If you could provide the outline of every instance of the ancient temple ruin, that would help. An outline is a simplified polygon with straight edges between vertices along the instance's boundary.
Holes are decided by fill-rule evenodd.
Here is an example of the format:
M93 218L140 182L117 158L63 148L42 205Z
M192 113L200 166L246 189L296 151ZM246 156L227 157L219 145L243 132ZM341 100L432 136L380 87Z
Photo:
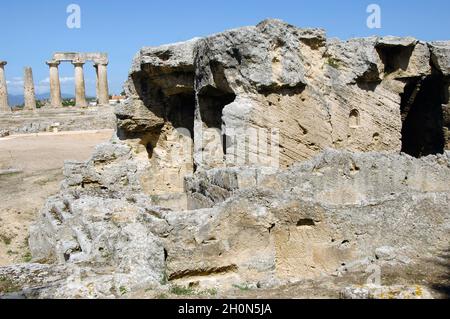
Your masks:
M50 106L55 107L62 107L61 86L59 76L59 66L61 62L71 62L74 66L75 90L75 107L87 107L86 92L83 66L87 62L92 60L96 73L96 93L98 105L109 105L109 93L107 71L107 67L109 62L107 53L85 53L63 52L59 52L54 54L52 58L45 63L49 66L50 92ZM34 85L32 77L32 71L30 67L25 70L24 85L25 111L37 108L34 94ZM8 95L7 84L5 76L4 67L7 63L6 61L0 61L0 112L11 112L8 102Z
M70 62L74 65L75 79L75 99L77 107L87 107L84 74L83 66L88 61L92 61L96 70L96 85L97 101L99 105L105 105L109 104L109 95L107 73L108 57L106 53L84 53L58 52L53 55L52 59L46 62L50 70L50 87L51 105L54 107L62 106L61 93L58 67L61 62Z

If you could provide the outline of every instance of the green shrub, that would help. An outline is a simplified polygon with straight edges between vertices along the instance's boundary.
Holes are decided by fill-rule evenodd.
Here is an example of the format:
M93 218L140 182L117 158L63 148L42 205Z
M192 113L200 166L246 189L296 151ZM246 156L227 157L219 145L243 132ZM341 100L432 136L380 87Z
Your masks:
M247 285L243 286L244 285L233 284L233 287L238 289L242 291L249 291L250 289L251 288Z
M28 252L24 254L23 256L23 260L26 264L27 263L31 262L32 258L32 256L30 252Z
M331 57L329 57L326 62L326 64L327 64L332 67L336 69L339 69L341 66L341 61L335 58Z
M191 288L184 287L176 285L173 285L170 290L171 293L180 296L191 296L195 294L195 290Z
M122 286L120 288L119 286L119 291L121 295L125 295L128 291L127 291L126 287Z
M5 277L0 277L0 293L11 293L16 292L20 290L20 288L9 279Z
M2 240L5 245L10 245L12 240L13 239L5 235L0 235L0 239Z

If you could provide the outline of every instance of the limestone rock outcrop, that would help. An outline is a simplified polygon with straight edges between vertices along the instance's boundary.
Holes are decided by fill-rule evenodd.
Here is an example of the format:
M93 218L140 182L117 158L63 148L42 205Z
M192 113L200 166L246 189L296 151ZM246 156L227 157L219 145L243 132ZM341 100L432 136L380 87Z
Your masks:
M186 282L208 280L201 277L209 273L211 277L224 278L231 282L258 282L262 285L270 283L315 278L336 273L357 263L369 265L377 260L396 260L400 263L407 263L418 256L426 258L445 248L448 243L449 211L447 205L449 198L448 176L450 167L448 155L417 160L406 156L380 154L356 154L329 150L308 162L296 165L289 170L266 176L254 187L240 189L224 202L211 208L181 214L174 211L168 214L168 220L173 229L166 242L168 278Z
M148 191L156 195L183 191L183 177L195 171L212 168L251 165L288 167L297 161L309 159L328 148L367 152L376 151L405 152L416 157L442 153L449 145L448 97L449 83L448 68L449 48L447 42L426 43L412 38L376 37L344 41L326 38L323 29L300 29L277 20L267 20L256 26L231 30L208 37L159 47L144 48L136 55L125 88L129 99L117 110L119 137L150 158L150 163L142 177ZM262 152L258 144L268 139L268 149L279 148L280 152ZM188 161L173 160L181 152ZM255 137L246 142L239 138L248 135Z
M132 166L108 166L104 178L98 178L91 169L73 171L71 165L67 165L66 171L71 170L60 195L50 199L42 212L42 217L31 229L30 244L35 261L43 261L95 270L94 293L85 296L108 296L101 293L106 281L110 290L117 291L119 287L127 287L129 291L168 284L197 285L207 288L229 288L233 285L256 284L260 287L271 287L290 282L334 276L373 265L395 264L400 266L431 259L448 248L450 221L448 205L450 194L448 183L450 172L450 153L418 159L403 155L371 153L365 154L328 150L310 161L297 164L286 171L265 172L253 183L256 170L249 169L245 179L231 169L217 169L209 180L209 197L218 200L209 207L186 211L178 211L154 206L150 197L133 188L134 181L129 181L130 189L119 190L118 181L131 171ZM111 145L98 147L110 158L121 159L126 153L126 148ZM82 294L87 284L80 280L78 294ZM228 194L221 192L227 187ZM88 276L91 285L93 276Z
M412 38L376 37L343 41L327 38L321 29L300 29L278 20L267 20L259 24L181 43L143 49L135 56L125 88L127 100L116 108L117 134L110 142L98 146L91 159L84 163L66 162L61 192L48 200L30 234L30 246L34 261L52 263L57 275L65 271L67 279L33 294L40 296L119 297L122 292L174 284L226 289L236 285L272 287L291 282L335 277L372 266L404 267L427 262L448 249L450 221L450 160L448 127L449 47L447 42L427 43ZM3 269L0 273L17 273L17 269ZM31 268L40 266L32 265L22 273L32 273ZM355 295L351 289L345 296Z

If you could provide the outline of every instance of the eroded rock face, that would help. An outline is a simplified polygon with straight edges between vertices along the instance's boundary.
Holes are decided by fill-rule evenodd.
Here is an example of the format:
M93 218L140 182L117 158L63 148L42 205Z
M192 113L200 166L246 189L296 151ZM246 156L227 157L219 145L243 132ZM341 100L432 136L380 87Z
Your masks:
M317 29L300 29L277 20L267 20L256 26L238 29L191 41L141 50L134 59L126 87L127 101L116 109L118 130L111 142L99 145L89 162L65 164L65 178L60 193L49 199L31 230L30 245L35 262L51 262L69 278L56 283L58 289L44 290L39 296L118 297L125 291L179 284L225 289L235 284L270 287L294 281L323 279L374 266L403 266L430 259L447 249L449 239L450 155L444 149L448 139L448 45L444 43L426 43L410 38L370 38L345 41L326 39L324 31ZM261 141L270 141L261 157ZM402 150L419 158L400 154Z
M208 210L191 211L187 214L168 213L168 222L174 228L166 240L168 278L184 282L209 281L210 277L227 282L258 282L262 285L271 283L320 277L325 274L331 275L360 263L366 267L377 260L407 263L412 259L430 257L448 244L449 214L448 204L449 196L448 175L450 171L448 155L417 160L406 156L379 154L355 154L330 150L308 162L296 165L287 171L269 175L260 181L256 187L243 188L223 203Z
M448 179L450 175L450 158L448 154L417 159L404 155L372 153L362 154L329 150L309 161L297 164L286 171L261 171L249 169L246 173L226 168L213 170L209 176L197 177L207 183L208 195L201 193L196 194L211 200L205 208L187 211L178 211L155 207L150 197L140 192L132 192L118 198L104 186L103 193L94 193L77 185L66 188L61 194L49 200L42 212L42 218L31 229L30 244L35 260L52 260L61 265L74 265L82 270L88 267L99 275L95 277L87 276L90 285L102 285L110 279L114 284L112 290L123 287L130 291L167 284L192 285L208 288L226 289L240 284L270 287L295 281L342 275L356 270L361 271L372 265L407 265L432 258L448 248L450 223ZM82 294L86 286L79 279L77 289L71 289L69 295ZM96 296L103 296L104 288L95 288Z
M152 48L143 48L134 59L126 89L129 99L117 112L119 136L140 153L143 159L147 156L150 163L141 177L147 192L158 195L183 191L183 178L196 170L247 165L278 166L287 167L298 161L309 159L328 148L356 151L402 151L417 157L441 153L448 147L448 59L450 52L447 42L424 43L413 38L376 37L343 41L326 38L324 31L319 29L300 29L278 20L266 20L256 26L237 29L186 42ZM260 143L267 140L267 149L280 147L280 152L261 150ZM177 160L177 154L183 154L183 161Z

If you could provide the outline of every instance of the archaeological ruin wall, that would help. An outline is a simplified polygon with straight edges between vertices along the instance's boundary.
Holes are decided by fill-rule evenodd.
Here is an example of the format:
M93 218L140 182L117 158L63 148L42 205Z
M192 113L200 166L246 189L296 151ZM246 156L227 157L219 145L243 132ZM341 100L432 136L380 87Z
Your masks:
M24 109L15 109L13 113L8 100L8 91L5 71L6 61L0 61L0 126L1 134L5 136L17 134L65 131L108 129L115 129L115 118L113 108L110 104L107 71L109 61L106 53L57 52L53 54L52 58L46 62L49 68L49 75L50 97L48 103L38 106L35 94L33 71L31 67L24 67ZM66 62L74 64L75 92L75 108L63 108L63 102L61 94L61 85L59 75L59 64ZM92 62L96 72L96 86L97 108L88 108L84 75L84 65L88 62Z
M61 92L58 68L61 62L71 62L74 66L75 90L75 102L77 107L87 107L85 87L84 71L83 68L86 62L92 61L96 72L96 91L97 101L99 105L109 105L109 95L107 73L107 66L109 62L108 57L106 53L82 53L58 52L53 55L52 59L46 62L49 67L50 77L50 87L51 105L55 107L61 107L62 105Z
M96 72L96 88L97 104L105 106L109 104L109 95L107 71L107 66L109 62L107 53L88 53L66 52L53 53L53 57L45 63L49 66L50 98L50 107L62 107L61 86L59 76L59 66L61 62L71 62L74 66L75 90L75 106L84 108L88 106L86 98L86 92L84 74L84 66L86 62L92 61ZM35 110L36 106L34 84L32 70L29 66L24 69L24 95L25 105L24 110ZM4 67L8 63L5 61L0 61L0 112L7 113L11 111L8 101L8 93Z

